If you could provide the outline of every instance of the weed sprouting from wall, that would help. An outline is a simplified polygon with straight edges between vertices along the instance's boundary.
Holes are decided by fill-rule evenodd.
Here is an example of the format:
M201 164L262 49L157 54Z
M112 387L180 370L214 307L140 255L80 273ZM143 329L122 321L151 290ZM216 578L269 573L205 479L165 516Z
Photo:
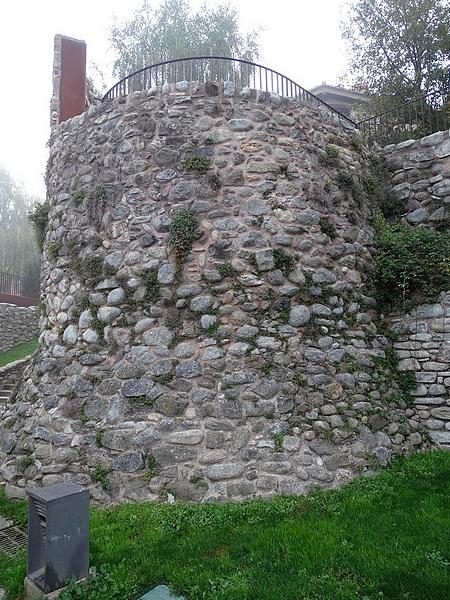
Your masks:
M181 275L183 265L192 248L193 243L197 237L198 227L198 221L194 212L188 208L182 208L175 216L172 221L170 229L170 243L175 255L177 276Z

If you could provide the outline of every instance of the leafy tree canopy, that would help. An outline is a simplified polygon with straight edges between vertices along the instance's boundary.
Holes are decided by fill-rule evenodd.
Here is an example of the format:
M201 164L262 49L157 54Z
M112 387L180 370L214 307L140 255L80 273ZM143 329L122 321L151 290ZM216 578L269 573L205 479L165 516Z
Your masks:
M351 0L348 17L342 25L343 35L347 41L350 53L350 79L356 84L367 89L369 93L382 98L384 106L403 103L411 99L436 90L448 90L450 58L450 5L448 0Z
M239 27L238 16L236 9L227 4L221 4L211 7L205 5L197 12L192 12L188 0L162 0L161 4L154 8L148 0L144 1L130 19L122 23L114 22L110 32L111 45L117 55L113 70L114 74L120 78L146 66L167 60L185 57L219 55L254 60L258 55L257 33L253 31L247 34L242 33Z

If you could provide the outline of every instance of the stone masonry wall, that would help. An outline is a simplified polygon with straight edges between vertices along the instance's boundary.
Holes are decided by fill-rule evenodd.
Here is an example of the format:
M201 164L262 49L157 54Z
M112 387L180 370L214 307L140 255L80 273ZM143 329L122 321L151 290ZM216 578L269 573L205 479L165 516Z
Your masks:
M432 441L450 447L450 292L445 292L440 295L438 302L434 304L422 305L407 315L401 315L392 319L392 327L399 335L398 340L394 345L400 360L399 365L400 370L414 372L419 387L412 393L415 397L414 406L416 413L423 425L427 430Z
M36 307L20 307L15 305L0 303L0 353L8 350L22 343L38 337L39 333L39 319Z
M394 376L384 362L388 339L377 330L377 307L365 288L372 268L373 232L370 221L373 204L361 185L370 166L369 153L356 136L325 111L245 89L240 92L231 85L180 83L175 86L136 93L101 105L60 125L52 134L47 178L50 209L42 272L43 315L40 351L28 370L15 404L5 407L0 417L0 474L10 496L23 496L25 486L73 480L90 487L95 500L178 498L199 501L305 492L314 487L336 487L378 464L386 465L391 456L423 446L419 417L400 400Z
M405 199L407 212L406 219L412 225L425 224L430 227L442 229L447 228L450 222L450 131L438 132L418 140L408 140L395 145L386 146L383 150L393 175L392 181L394 190L400 198Z

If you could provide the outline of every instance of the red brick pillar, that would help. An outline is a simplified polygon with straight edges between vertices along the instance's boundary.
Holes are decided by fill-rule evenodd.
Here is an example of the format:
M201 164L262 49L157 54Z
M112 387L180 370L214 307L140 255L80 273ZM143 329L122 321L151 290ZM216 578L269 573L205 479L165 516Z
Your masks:
M86 45L84 41L71 38L56 34L54 44L53 87L53 94L51 104L51 126L53 127L66 120L84 112L86 103Z

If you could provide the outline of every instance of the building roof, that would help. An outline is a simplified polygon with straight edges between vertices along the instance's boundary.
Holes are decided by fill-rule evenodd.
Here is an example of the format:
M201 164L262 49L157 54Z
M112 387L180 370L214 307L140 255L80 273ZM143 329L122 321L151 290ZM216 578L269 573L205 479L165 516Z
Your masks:
M369 98L366 94L338 86L327 85L325 82L320 85L310 89L310 92L323 99L327 98L334 101L343 102L351 104L356 103L364 103L369 102Z

